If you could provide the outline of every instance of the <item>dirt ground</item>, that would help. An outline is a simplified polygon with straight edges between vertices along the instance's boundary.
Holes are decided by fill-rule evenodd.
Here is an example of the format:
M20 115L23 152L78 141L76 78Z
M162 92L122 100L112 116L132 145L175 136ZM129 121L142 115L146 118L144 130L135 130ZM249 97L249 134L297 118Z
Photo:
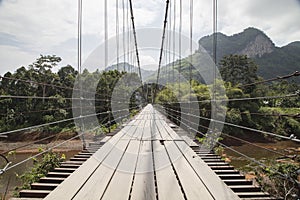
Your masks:
M58 140L56 141L52 141L49 143L39 143L31 144L29 143L31 142L10 142L0 141L0 152L3 152L17 148L16 152L19 153L31 153L38 152L39 147L40 148L45 149L53 147L65 141L63 140ZM69 141L58 147L54 148L53 152L62 152L76 150L81 150L82 148L82 141L80 140L71 140L73 141ZM31 145L26 146L27 144L29 144ZM21 146L25 146L26 147L23 147ZM23 148L19 148L18 148L19 147L21 147Z

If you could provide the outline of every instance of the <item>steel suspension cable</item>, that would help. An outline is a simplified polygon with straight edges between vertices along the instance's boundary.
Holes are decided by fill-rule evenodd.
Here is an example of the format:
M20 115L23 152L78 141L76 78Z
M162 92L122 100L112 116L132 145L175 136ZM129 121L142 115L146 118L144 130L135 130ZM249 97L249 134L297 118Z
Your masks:
M12 151L22 148L29 146L33 144L47 140L57 136L58 135L54 135L50 136L34 141L27 144L16 147L9 150L7 150L3 152L2 151L0 155L3 154L3 155ZM61 134L69 131L64 131L66 132L61 132L57 134ZM103 124L104 125L107 123Z
M162 35L161 46L159 58L158 68L156 81L156 85L154 95L154 100L155 100L158 90L158 85L160 73L162 63L163 53L164 51L165 37L166 30L168 18L169 1L170 0L166 0L165 15L163 25L163 31Z
M171 82L170 81L171 65L171 52L172 36L172 30L171 32L172 24L172 1L170 1L169 4L170 9L169 10L169 18L168 22L169 20L168 33L169 33L168 36L168 58L167 67L168 79L167 77L168 82L167 83Z
M108 1L106 0L104 2L104 23L105 27L104 28L105 36L104 41L105 39L105 46L104 44L105 52L105 68L103 69L107 69L108 67L108 60L109 54L108 56L109 51L108 40ZM106 85L106 100L107 98L106 106L108 110L107 111L108 116L109 132L110 132L111 114L110 111L109 98L108 93L109 89L108 78L107 73L105 73Z
M136 59L138 67L138 70L141 81L141 87L143 92L142 92L144 95L143 82L141 72L141 68L140 63L138 47L137 40L135 24L134 20L134 16L133 9L132 0L129 0L130 8L131 18L133 34L134 38L134 42L136 53Z
M182 64L181 60L182 58L181 52L182 54L182 43L181 39L182 29L182 0L178 0L180 1L179 4L180 9L179 10L179 45L178 43L179 47L179 58L178 75L178 96L179 100L181 97L180 93L181 87L180 88L181 80L181 62Z
M189 112L191 112L191 101L192 85L192 73L193 57L193 48L192 44L193 40L193 0L190 0L190 45L189 43L190 47L190 55L189 72ZM191 122L191 119L188 120Z
M68 142L76 138L81 137L84 133L85 132L81 133L73 137L58 144L43 151L22 161L19 162L11 166L6 168L7 169L3 172L5 172L22 164L28 162L26 161L30 161L32 159L44 154L45 153L46 153L66 143L67 142ZM130 115L124 115L124 116L117 118L119 119L128 117ZM98 128L100 127L98 126L94 128L89 130L89 131L93 131L97 129ZM107 125L108 123L104 124L102 125Z
M249 145L257 147L273 153L276 154L289 158L293 159L295 158L293 155L293 157L277 151L263 147L259 145L257 145L246 140L230 135L223 132L220 134L222 134L229 137L242 142L249 144ZM192 122L182 117L180 118L187 122L191 122L192 124L197 125L208 130L209 130L213 131L214 130L206 126L204 126L200 124L198 124L194 122Z
M3 79L17 81L18 83L18 81L26 83L39 85L44 86L55 87L55 88L71 90L76 91L82 91L82 92L94 94L94 92L83 90L78 89L74 87L73 88L69 87L68 87L52 84L40 82L29 80L20 79L16 78L8 77L4 77L0 75L0 79Z
M235 127L242 129L264 134L269 135L271 136L280 138L297 142L300 142L300 139L289 137L281 135L280 135L266 131L264 131L248 127L243 126L230 123L226 122L218 121L220 120L211 119L204 117L195 115L188 113L181 112L170 108L165 108L181 114L188 115L198 118L214 122L230 126Z
M219 141L217 141L215 142L222 146L233 151L238 154L255 163L265 168L268 168L266 167L268 166L263 163L251 157L236 150L224 144ZM206 134L203 133L191 127L189 127L189 128L197 133L201 134L202 136L206 137ZM287 176L278 171L273 169L270 169L274 172L284 177L285 177ZM189 125L183 122L182 123L186 126L187 126Z
M265 80L252 83L238 86L239 87L246 87L259 84L270 82L274 81L287 79L293 77L300 76L300 72L298 71L296 71L293 73L281 76L277 76L277 77Z
M73 98L57 97L54 96L52 97L33 96L23 96L7 95L0 95L0 98L4 98L19 99L35 99L52 100L62 100L60 99L67 100L81 100L90 101L107 102L113 102L124 103L128 103L130 102L119 101L104 99L96 99L80 98ZM122 99L123 98L119 99L122 100Z
M131 32L130 27L130 19L131 21L129 14L130 16L130 11L128 10L130 10L128 2L127 3L127 11L126 15L127 19L126 17L127 27L126 26L127 30L127 43L126 41L127 45L126 53L127 57L127 62L129 63L128 68L129 69L127 69L130 74L131 71L131 65L134 65L133 61L131 59L130 49L131 47L131 37L130 30Z
M76 138L80 137L84 134L82 131L82 133L75 136L69 139L64 141L65 142L59 143L59 144L49 148L48 149L41 152L37 154L36 154L33 156L28 157L28 158L21 161L9 167L5 170L5 172L18 166L27 162L28 161L32 160L32 159L42 155L45 153L49 152L53 149L58 147Z
M82 82L82 0L78 0L78 50L77 48L78 52L78 74L80 93L80 98L79 102L80 106L80 116L82 116L82 100L83 96L82 89L83 91ZM80 132L84 132L84 124L81 117L80 121L81 120ZM82 141L84 148L85 146L85 140L83 136Z
M108 4L107 0L104 0L104 44L105 42L104 47L104 55L105 53L104 58L105 56L104 61L105 59L104 66L105 64L104 68L105 70L108 66Z
M80 98L82 98L82 84L81 80L82 62L82 0L78 0L78 44L77 49L78 53L77 58L78 74L79 80L80 94Z
M34 144L40 142L56 137L56 135L50 135L52 136L48 136L44 138L31 142L27 144L16 147L5 151L1 152L1 154L6 154L12 151L18 150L18 149L33 145Z
M94 95L95 94L100 94L100 93L88 91L78 88L78 89L74 87L75 88L60 86L58 85L45 83L39 82L28 80L21 79L9 77L4 77L0 76L0 78L9 80L19 81L30 84L35 84L45 86L53 87L57 88L70 90L77 91L84 93L89 93ZM10 96L8 95L0 95L0 99L2 96L3 98L7 96ZM49 97L41 97L46 99ZM67 98L70 99L77 99L75 98ZM24 97L21 95L20 95L20 96ZM14 96L13 94L12 96ZM33 95L32 97L34 97ZM54 96L53 98L55 98Z
M172 77L175 84L175 60L176 44L176 0L174 0L174 6L173 10L174 8L173 15L173 55L172 70L172 74L173 72L172 76L174 77Z
M211 116L214 120L215 119L217 115L216 106L217 108L216 99L217 98L216 96L217 90L216 92L217 76L217 0L213 0L213 67L212 73L213 71L213 76L212 95L212 108L213 110ZM215 123L212 123L212 126L214 130L215 124Z
M16 112L10 114L18 115L29 114L36 113L51 112L55 111L64 110L78 109L81 107L79 106L75 107L63 107L55 109L51 109L37 110L22 112ZM84 106L81 108L103 108L103 106ZM6 116L9 114L5 113L0 113L0 116Z
M4 77L0 76L0 78L10 80L20 81L32 84L44 85L45 86L55 87L63 89L67 89L81 91L95 94L94 92L90 92L85 90L76 89L76 88L65 87L57 85L45 83L38 82L29 80L17 79L18 78ZM215 101L236 101L251 100L270 99L281 98L290 97L294 97L299 95L300 94L296 92L295 94L291 94L283 96L271 96L242 98L226 99L219 99ZM61 97L52 97L32 96L12 95L0 95L0 98L18 98L25 99L29 98L38 99L60 99ZM83 98L83 100L90 100L105 101L108 99L87 99ZM69 100L80 100L80 98L68 98L62 97L63 98ZM190 101L193 102L210 102L213 100L203 100L201 101ZM186 102L168 102L171 103L188 103ZM264 83L262 82L257 82L257 84ZM284 77L288 77L287 76L291 77L291 74ZM245 85L241 86L240 87L246 87L246 85ZM295 74L297 74L295 71L294 75Z
M3 132L0 133L0 135L5 135L18 132L25 131L32 129L40 128L43 127L47 126L61 123L73 120L85 118L90 117L106 114L108 113L107 111L105 112L103 112L81 116L65 119L52 122L42 124L38 125L36 125L28 127L15 130ZM119 109L121 110L113 111L114 112L119 112L129 110L127 109ZM134 107L131 108L138 108L138 106Z
M0 98L4 98L21 99L40 99L57 100L61 99L68 100L76 100L95 101L102 101L104 102L108 100L106 99L97 99L77 98L73 98L55 97L56 96L51 97L33 96L23 96L5 95L0 95ZM227 99L219 99L215 101L217 102L221 102L225 101L229 102L236 101L255 100L274 99L286 98L291 97L295 97L299 96L299 93L293 93L295 94L290 94L282 96L274 96L254 97L245 98ZM189 101L192 103L208 103L213 101L211 100L204 100L200 101ZM298 117L299 115L300 114L291 115L285 114L281 114L279 115L275 114L271 116L285 116ZM124 103L125 102L119 101L115 101L109 100L112 102L120 103ZM190 103L188 102L167 102L170 103ZM260 114L261 115L272 115L270 114ZM250 114L255 114L260 115L258 114L260 113L252 113Z
M122 13L123 17L122 15L123 20L122 23L123 23L122 27L123 25L122 30L122 35L123 39L122 37L123 43L123 69L124 73L126 71L125 67L126 59L126 48L125 43L126 45L125 39L126 35L124 34L126 34L125 27L125 0L122 0Z
M117 54L117 71L119 71L119 0L116 0L116 38Z
M292 114L279 114L281 113L275 114L269 114L259 113L255 113L244 111L246 112L240 112L240 114L245 114L256 115L265 117L268 116L281 117L285 117L300 118L300 113ZM202 111L209 112L210 112L213 110L203 109L202 110ZM182 106L179 108L188 109L188 107L184 107Z
M213 70L213 96L214 98L212 99L215 99L216 88L217 71L216 73L217 67L217 0L213 0L213 59L214 63Z
M254 97L240 98L224 99L208 100L192 101L190 102L193 103L201 103L218 102L224 102L241 101L256 100L273 99L278 99L283 98L296 97L300 95L300 93L298 92L294 93L281 96L280 95L276 96L270 96ZM170 103L189 103L187 102L177 102L173 101L175 102L167 102Z
M42 124L28 127L15 130L3 132L0 133L0 135L5 135L18 132L25 131L29 130L43 127L47 126L61 123L74 120L77 119L79 119L89 117L105 114L107 114L107 112L103 112L101 113L93 114L89 115L76 117L60 120L52 122Z

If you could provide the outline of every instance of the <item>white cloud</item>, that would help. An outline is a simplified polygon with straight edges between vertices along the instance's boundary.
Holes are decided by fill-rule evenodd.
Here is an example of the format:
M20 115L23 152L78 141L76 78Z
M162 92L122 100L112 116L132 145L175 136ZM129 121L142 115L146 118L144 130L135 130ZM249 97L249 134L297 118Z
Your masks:
M0 21L1 33L0 49L1 65L0 74L9 69L13 71L21 65L26 65L33 62L39 54L55 54L62 57L65 64L69 63L73 65L76 65L77 25L77 1L71 0L9 0L0 2ZM276 1L272 0L223 0L218 2L218 31L231 35L237 33L250 26L256 27L262 30L279 46L285 45L293 41L300 40L300 5L299 1L295 0ZM83 57L86 58L93 49L100 45L104 40L104 1L94 0L83 1ZM165 8L165 1L159 0L134 0L133 4L136 26L136 28L155 27L162 28ZM198 40L199 38L212 33L212 1L202 0L198 0L194 2L194 21L193 26L194 40ZM116 33L116 6L115 1L108 1L109 37L114 37ZM183 1L183 22L182 31L184 35L189 35L189 1ZM179 0L173 0L171 2L172 12L176 1L176 31L178 31L179 15ZM123 0L119 0L119 23L120 33L122 32L123 24L122 18L123 14L122 4ZM153 62L151 55L143 55L142 63ZM162 37L158 37L151 40L160 41ZM128 6L128 1L124 0L126 9ZM175 22L172 16L171 23Z
M5 45L0 45L0 61L1 59L0 66L0 74L2 75L8 71L13 72L19 67L24 66L26 66L32 63L39 55L34 55L23 51L16 47L9 46Z
M281 46L285 45L293 41L300 40L300 25L299 21L300 17L300 4L295 0L276 1L272 0L246 0L240 1L224 0L219 2L219 12L218 17L220 26L219 31L223 32L230 35L235 33L240 32L244 29L250 26L258 28L262 30L274 41L276 45Z
M156 70L158 66L158 62L157 61L154 57L149 55L145 55L141 54L140 58L141 62L142 63L141 68L148 70Z
M1 7L0 18L0 22L3 32L14 35L20 40L25 42L27 47L31 49L38 50L50 45L56 45L65 40L66 38L74 36L76 32L76 9L72 9L72 0L65 1L49 0L45 0L42 2L38 0L30 0L28 1L4 1Z

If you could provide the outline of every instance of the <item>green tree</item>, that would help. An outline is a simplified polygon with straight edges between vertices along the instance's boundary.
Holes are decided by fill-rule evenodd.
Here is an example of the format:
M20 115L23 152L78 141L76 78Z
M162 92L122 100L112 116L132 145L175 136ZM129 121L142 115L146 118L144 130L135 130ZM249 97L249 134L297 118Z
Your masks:
M229 82L231 82L234 86L239 84L243 85L252 83L258 80L257 72L258 66L255 64L253 60L249 58L245 55L231 55L227 56L224 56L222 60L220 62L220 72L222 77L224 81ZM251 87L247 87L245 92L249 93L253 91L254 87L255 86Z

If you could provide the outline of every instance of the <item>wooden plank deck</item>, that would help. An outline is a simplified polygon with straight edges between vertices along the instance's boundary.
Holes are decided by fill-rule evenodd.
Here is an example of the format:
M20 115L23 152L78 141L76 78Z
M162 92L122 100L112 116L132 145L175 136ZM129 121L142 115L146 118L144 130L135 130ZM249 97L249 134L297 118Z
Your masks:
M181 137L172 130L164 119L166 118L151 106L153 105L148 105L130 122L126 126L110 139L91 157L53 191L44 199L50 200L65 199L126 199L142 200L161 199L234 199L239 199L237 195L221 181L221 179L190 149L191 140Z

